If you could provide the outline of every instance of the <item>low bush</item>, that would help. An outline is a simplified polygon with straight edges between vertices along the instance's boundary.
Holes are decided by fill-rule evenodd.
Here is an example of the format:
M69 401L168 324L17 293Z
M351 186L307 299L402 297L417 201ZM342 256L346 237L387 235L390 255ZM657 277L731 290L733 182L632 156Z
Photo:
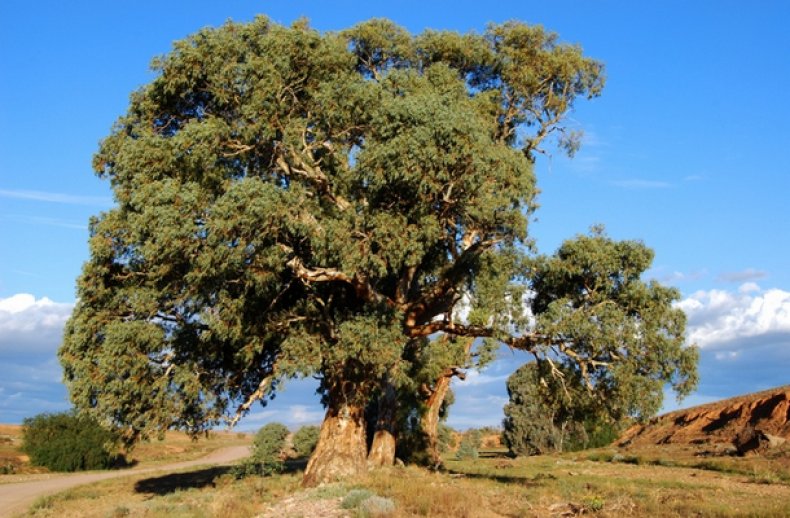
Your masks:
M395 505L392 499L374 495L361 502L358 508L362 516L367 517L384 517L392 515L395 510Z
M30 458L32 464L46 467L54 471L73 471L111 468L123 463L123 456L117 452L119 438L117 433L103 427L94 419L71 412L49 414L45 413L23 420L23 444L22 449Z
M351 489L341 502L341 508L346 509L355 509L359 507L361 503L374 495L374 493L366 489Z
M475 429L473 429L466 432L461 440L455 457L460 460L467 459L474 459L478 458L480 445L481 447L482 437L480 431Z
M391 516L395 510L395 503L391 499L379 496L368 490L363 488L361 489L354 489L348 492L341 502L341 508L349 510L356 510L356 516L361 517L384 517Z

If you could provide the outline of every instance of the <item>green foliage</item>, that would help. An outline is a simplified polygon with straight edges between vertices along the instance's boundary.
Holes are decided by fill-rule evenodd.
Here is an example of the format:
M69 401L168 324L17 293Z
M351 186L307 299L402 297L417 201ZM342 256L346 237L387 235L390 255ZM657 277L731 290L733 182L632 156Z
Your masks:
M296 453L297 457L307 457L312 454L318 441L320 430L319 426L303 426L294 434L292 440L294 449Z
M696 386L698 349L684 346L686 315L673 305L681 296L676 289L662 286L655 281L643 282L640 277L651 265L654 253L640 241L613 241L598 227L589 235L565 241L555 255L537 259L534 265L532 310L536 317L536 331L542 335L563 338L546 353L560 353L553 361L561 363L559 370L567 380L566 386L585 387L591 395L587 402L597 407L596 414L611 416L616 421L626 417L643 419L653 415L661 408L664 384L669 382L680 397L686 395ZM538 355L545 365L550 354Z
M596 405L592 394L577 382L573 384L570 372L566 372L562 381L554 377L546 364L530 363L521 367L510 376L507 383L509 402L504 409L505 413L503 439L510 452L515 455L529 455L546 453L554 451L571 451L607 445L617 438L623 426L611 415L605 413L602 407Z
M117 453L118 435L102 426L90 417L78 415L73 412L51 414L42 414L23 420L23 451L30 456L31 464L44 466L54 471L72 471L106 469L117 465L123 461L123 456Z
M479 452L482 442L482 435L478 429L471 429L464 434L461 440L457 451L456 452L456 459L460 460L469 459L474 459L478 458Z
M270 475L281 472L283 468L283 453L289 433L288 427L279 423L269 423L261 428L254 437L251 456L235 468L235 475L240 478L249 475Z
M686 395L696 384L697 348L684 346L685 315L673 305L679 298L679 291L652 282L646 283L640 279L652 262L654 252L638 241L613 241L605 235L602 228L594 228L590 235L565 241L554 256L536 258L532 267L534 329L537 336L554 337L549 348L533 350L537 361L516 371L508 381L509 402L505 409L505 442L514 454L526 454L603 445L620 431L620 424L629 419L644 419L655 414L662 405L664 383L670 382L680 397Z

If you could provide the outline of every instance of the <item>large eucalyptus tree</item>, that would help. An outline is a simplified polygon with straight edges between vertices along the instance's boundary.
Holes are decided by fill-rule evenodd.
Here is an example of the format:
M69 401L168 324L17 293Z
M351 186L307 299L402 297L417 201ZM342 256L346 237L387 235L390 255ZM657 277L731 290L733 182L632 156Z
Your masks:
M373 396L391 394L436 336L482 338L549 357L558 352L583 366L609 368L653 345L646 342L621 351L619 343L603 344L601 350L619 351L602 360L594 347L575 350L535 330L521 301L530 287L528 220L535 206L534 158L550 136L572 151L577 141L561 124L576 98L597 96L603 85L602 66L540 28L512 22L490 27L483 35L428 31L414 37L386 20L373 20L339 33L320 34L301 21L286 29L263 18L200 31L154 62L157 78L133 94L129 106L93 159L96 172L112 184L116 206L91 221L90 257L79 280L79 297L59 353L74 404L124 428L128 441L175 426L197 433L224 420L235 422L256 401L272 396L284 378L317 375L327 411L318 443L304 475L308 485L364 470L367 456L364 410ZM648 373L666 379L691 376L674 341ZM395 441L386 415L377 426L373 450L376 463L392 462ZM461 305L469 312L462 322L456 318Z

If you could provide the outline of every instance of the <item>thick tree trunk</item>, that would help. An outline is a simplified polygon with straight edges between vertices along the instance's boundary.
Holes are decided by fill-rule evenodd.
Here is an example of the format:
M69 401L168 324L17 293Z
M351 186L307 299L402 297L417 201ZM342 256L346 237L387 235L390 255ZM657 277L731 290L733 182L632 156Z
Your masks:
M394 386L385 380L378 402L376 426L370 451L368 455L368 461L369 465L376 467L393 465L395 460L397 423L396 424L397 395Z
M450 386L452 375L443 375L437 380L434 388L430 396L427 401L427 409L421 419L421 427L426 436L427 444L427 450L430 460L431 466L440 466L442 462L439 450L438 439L438 427L441 408Z
M313 487L323 483L332 482L364 472L367 468L366 459L366 441L364 411L362 407L336 401L331 402L321 427L318 443L308 462L303 478L302 486Z

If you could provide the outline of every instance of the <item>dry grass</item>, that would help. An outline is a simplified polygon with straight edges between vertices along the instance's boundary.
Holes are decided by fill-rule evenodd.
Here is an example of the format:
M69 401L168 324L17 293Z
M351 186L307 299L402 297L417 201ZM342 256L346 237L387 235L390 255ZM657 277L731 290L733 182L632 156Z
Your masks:
M21 452L22 438L22 427L18 425L4 425L0 424L0 476L10 474L26 474L47 472L44 469L30 466L28 457Z
M101 517L147 517L160 518L183 517L241 517L257 515L267 503L283 497L297 490L300 479L299 475L285 475L269 479L253 478L238 480L220 468L191 470L165 476L154 476L146 475L107 480L99 483L74 489L49 497L45 497L32 506L25 516L42 517L61 517L66 516L76 518ZM151 490L151 486L157 486L157 490Z
M742 475L757 479L763 478L767 483L783 483L790 484L790 444L764 452L763 454L740 457L728 454L729 449L724 445L700 445L666 444L638 448L612 449L603 448L579 453L574 457L578 460L589 460L635 464L655 465L669 467L682 467Z
M194 440L184 433L180 432L167 432L163 440L154 439L137 445L127 456L128 460L137 463L141 466L151 466L198 459L220 448L231 446L252 444L252 435L243 433L221 431L213 432Z
M175 475L118 479L95 486L76 489L42 501L29 516L122 517L203 517L286 516L281 511L286 508L288 516L318 516L316 509L336 510L338 502L352 489L363 488L395 502L395 511L387 515L393 518L421 516L438 517L496 517L593 515L604 517L637 516L675 517L696 516L790 516L790 485L783 481L786 458L762 459L717 458L708 460L732 463L731 469L714 470L680 466L685 462L701 461L692 457L663 458L651 461L654 452L626 452L631 458L627 461L606 459L607 450L512 460L495 454L473 461L447 460L448 473L433 473L417 467L396 467L375 471L357 479L308 491L299 489L300 472L266 478L253 477L237 481L220 468L194 470ZM748 474L749 466L756 465L774 475ZM360 511L349 510L345 516L356 517ZM595 461L587 459L596 455L601 457Z

